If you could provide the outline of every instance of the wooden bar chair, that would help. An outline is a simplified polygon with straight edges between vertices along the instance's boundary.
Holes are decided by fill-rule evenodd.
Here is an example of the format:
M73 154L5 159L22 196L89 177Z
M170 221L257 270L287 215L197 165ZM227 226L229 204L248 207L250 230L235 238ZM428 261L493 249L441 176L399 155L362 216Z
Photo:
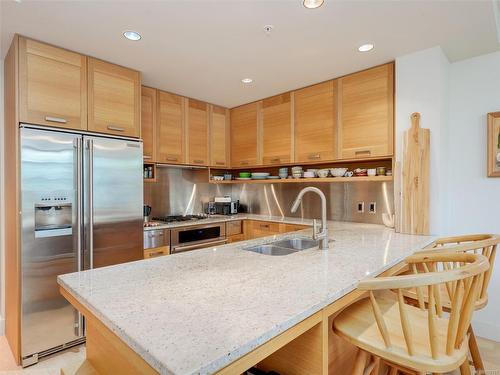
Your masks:
M414 373L444 373L460 368L461 373L466 375L470 374L467 356L468 351L467 334L480 286L481 279L489 268L489 263L486 257L480 254L449 252L419 253L409 257L405 261L411 269L418 270L415 274L370 279L359 282L358 289L369 291L369 296L348 307L334 319L333 328L336 333L359 348L353 372L354 375L369 374L378 367L381 359L391 367L390 375L402 370ZM427 309L407 304L403 292L416 287L421 295L426 288L429 297ZM443 314L443 307L437 288L444 284L451 292L451 306L449 314ZM424 272L417 272L420 267Z
M488 289L494 267L497 246L500 241L500 235L492 234L474 234L468 235L440 238L430 245L424 252L447 251L453 251L461 253L478 253L484 255L488 260L490 264L490 268L480 280L480 285L475 304L475 310L483 309L488 304ZM472 327L469 327L469 349L471 354L472 362L477 372L484 371L484 366ZM418 296L415 290L405 292L405 297L412 298L417 301L420 307L423 303L428 304L428 297L425 289L419 301ZM440 291L440 297L442 300L444 311L449 312L451 305L451 300L449 291L445 289Z

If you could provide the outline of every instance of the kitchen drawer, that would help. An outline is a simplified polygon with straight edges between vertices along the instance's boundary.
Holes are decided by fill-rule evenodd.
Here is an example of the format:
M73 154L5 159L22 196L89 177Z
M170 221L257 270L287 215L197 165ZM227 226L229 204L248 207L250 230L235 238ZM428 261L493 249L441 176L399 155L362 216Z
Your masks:
M242 221L240 220L236 220L238 221L232 221L226 222L226 234L228 237L230 236L242 234Z
M162 246L164 247L160 247L147 249L144 250L144 259L146 259L161 256L165 255L169 255L169 247L167 246Z
M227 241L228 243L232 243L236 242L243 241L246 239L244 234L242 233L240 234L238 234L230 236L227 237Z
M268 236L280 233L280 223L261 221L255 221L251 220L249 224L248 229L248 238L250 239Z

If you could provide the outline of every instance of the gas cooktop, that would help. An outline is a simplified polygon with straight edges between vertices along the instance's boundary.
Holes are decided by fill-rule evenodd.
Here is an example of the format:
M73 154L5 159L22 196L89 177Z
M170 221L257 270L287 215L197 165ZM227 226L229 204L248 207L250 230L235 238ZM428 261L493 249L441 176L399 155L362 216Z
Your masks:
M151 218L155 221L158 221L166 223L181 222L192 221L196 221L200 220L205 219L209 216L207 215L200 214L198 215L176 215L161 217L155 217Z

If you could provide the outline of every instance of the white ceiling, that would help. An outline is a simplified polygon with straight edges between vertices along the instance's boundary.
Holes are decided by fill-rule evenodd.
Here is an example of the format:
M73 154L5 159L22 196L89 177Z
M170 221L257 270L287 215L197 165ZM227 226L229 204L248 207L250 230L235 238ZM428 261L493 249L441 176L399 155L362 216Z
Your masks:
M499 44L492 0L458 1L353 1L325 0L324 6L315 10L304 9L300 0L242 0L112 1L28 1L1 0L1 28L2 56L4 56L14 32L139 70L143 73L144 84L224 106L231 107L339 76L392 60L398 56L441 44L450 61L454 61L498 50ZM121 34L127 28L141 32L143 39L138 42L126 41ZM356 47L367 41L375 43L375 49L368 53L359 53ZM270 36L266 35L262 27L271 23L275 28ZM252 85L243 85L240 80L249 76L255 80Z

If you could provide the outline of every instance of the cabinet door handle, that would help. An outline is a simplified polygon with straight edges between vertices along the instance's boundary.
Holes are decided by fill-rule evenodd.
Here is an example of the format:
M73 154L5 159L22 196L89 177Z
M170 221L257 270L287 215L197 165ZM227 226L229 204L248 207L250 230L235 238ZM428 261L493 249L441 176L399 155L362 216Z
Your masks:
M120 127L112 125L108 125L107 128L108 130L115 131L123 132L126 130L122 127Z
M277 163L278 163L282 160L279 158L274 158L270 160L272 161L270 162Z
M242 161L241 160L240 165L248 165L248 161Z
M152 159L152 157L151 156L143 155L143 159Z
M216 165L220 165L224 166L225 164L225 162L217 161L215 163Z
M312 154L308 156L308 159L312 160L321 159L321 155L319 154Z
M176 157L167 157L166 160L169 161L178 161L178 158Z
M361 155L371 155L371 150L361 150L359 151L355 151L355 154L356 156Z
M157 252L153 252L149 253L149 257L154 257L158 256L163 255L163 251L159 251Z
M203 164L204 162L205 161L200 159L197 159L193 160L193 163L199 164Z
M67 120L63 118L48 116L46 116L44 121L51 122L66 124L67 122Z
M269 229L268 228L270 227L269 224L260 224L260 227L263 228Z

